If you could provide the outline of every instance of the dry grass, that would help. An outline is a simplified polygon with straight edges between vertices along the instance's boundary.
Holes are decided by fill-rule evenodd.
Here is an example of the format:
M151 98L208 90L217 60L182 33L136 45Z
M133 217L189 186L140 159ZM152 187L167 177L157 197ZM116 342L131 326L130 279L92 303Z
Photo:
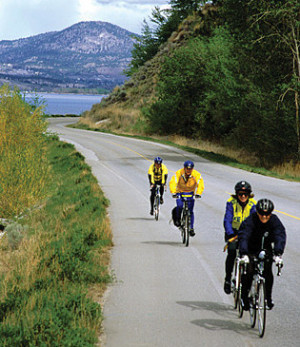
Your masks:
M112 104L105 107L98 108L97 116L94 112L92 119L89 115L81 118L79 123L83 124L92 129L106 130L130 135L143 136L147 136L145 123L142 119L140 108L125 108L117 104ZM218 144L206 141L191 139L176 135L164 136L159 136L151 134L151 137L155 139L169 141L181 146L185 146L226 156L235 160L242 164L255 167L259 166L259 159L252 154L242 149L235 149L219 145ZM280 175L287 175L293 177L300 177L300 163L289 162L279 166L275 166L269 170ZM139 127L136 126L139 120L144 124Z
M107 130L116 131L120 130L125 131L129 131L132 127L137 121L140 116L140 111L137 109L132 109L126 110L128 109L121 108L116 105L110 105L104 108L99 108L97 112L93 114L93 118L87 117L82 117L79 122L80 123L88 126L91 128Z

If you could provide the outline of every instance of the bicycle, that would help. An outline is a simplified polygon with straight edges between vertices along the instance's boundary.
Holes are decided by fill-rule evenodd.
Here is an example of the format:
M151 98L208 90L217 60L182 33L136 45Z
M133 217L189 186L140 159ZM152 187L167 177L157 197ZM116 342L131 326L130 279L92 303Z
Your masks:
M189 241L191 226L191 213L188 207L188 197L191 197L190 193L189 195L180 194L180 198L182 199L183 203L183 207L180 220L180 224L179 228L181 232L182 243L187 247L189 246ZM194 195L192 195L192 198L195 199Z
M263 246L264 244L264 239L268 236L268 232L266 232L263 237L261 250L258 256L253 258L254 267L254 271L253 278L249 293L249 306L250 322L251 328L254 328L257 320L259 335L262 338L264 334L266 326L266 296L265 279L263 275L266 258L266 251ZM277 276L281 276L281 269L282 265L278 265Z
M161 200L160 191L160 185L158 184L155 189L155 194L153 207L154 213L154 217L156 221L158 220L160 207L160 198Z

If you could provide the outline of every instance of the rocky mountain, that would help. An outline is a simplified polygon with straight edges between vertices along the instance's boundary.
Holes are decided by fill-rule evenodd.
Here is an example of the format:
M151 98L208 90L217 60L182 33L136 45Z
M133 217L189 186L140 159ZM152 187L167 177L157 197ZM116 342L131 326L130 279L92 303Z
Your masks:
M44 91L51 91L69 88L87 88L112 90L116 85L123 84L126 78L122 72L128 65L131 59L131 51L133 47L134 40L131 32L109 23L96 21L78 23L61 31L46 33L22 39L7 41L0 41L0 85L5 82L17 86L21 89Z

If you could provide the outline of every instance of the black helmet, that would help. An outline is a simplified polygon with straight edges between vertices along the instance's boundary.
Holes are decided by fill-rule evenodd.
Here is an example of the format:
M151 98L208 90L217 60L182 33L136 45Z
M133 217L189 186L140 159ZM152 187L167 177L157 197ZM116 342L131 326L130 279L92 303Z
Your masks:
M241 191L245 191L246 192L250 195L250 194L252 191L251 185L247 182L245 181L241 181L237 183L236 182L235 189L234 187L236 194Z
M155 157L154 162L154 163L161 164L163 160L162 158L158 156L159 157Z
M194 168L194 163L192 161L188 160L184 162L184 167L187 168Z
M274 209L274 205L272 201L268 199L261 199L257 202L256 206L256 210L259 214L264 215L270 215Z

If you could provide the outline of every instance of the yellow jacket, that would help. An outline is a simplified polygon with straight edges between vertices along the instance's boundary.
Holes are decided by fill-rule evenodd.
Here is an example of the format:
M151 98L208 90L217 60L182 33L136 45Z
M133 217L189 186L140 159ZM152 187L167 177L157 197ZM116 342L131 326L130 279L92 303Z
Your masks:
M160 168L157 169L154 164L151 164L148 171L149 179L151 183L151 184L155 184L155 182L160 182L160 180L162 184L165 184L166 175L168 175L168 170L166 166L162 163L160 167Z
M171 179L169 185L171 194L173 194L185 192L193 192L196 194L201 195L204 189L204 183L200 173L194 169L191 174L186 181L186 179L184 175L185 172L183 167L182 169L178 170L175 174Z

